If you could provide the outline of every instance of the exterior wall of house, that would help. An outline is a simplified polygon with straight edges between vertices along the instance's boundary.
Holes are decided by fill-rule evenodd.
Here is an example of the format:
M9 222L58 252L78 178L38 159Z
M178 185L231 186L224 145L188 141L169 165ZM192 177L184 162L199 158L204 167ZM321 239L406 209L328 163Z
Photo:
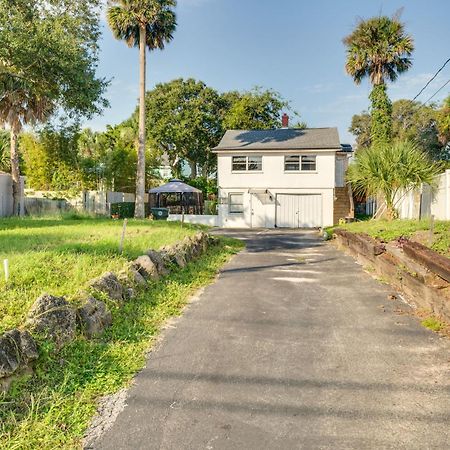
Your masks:
M234 228L274 228L277 223L277 214L280 204L276 196L282 194L301 195L318 195L314 199L314 209L320 204L321 211L314 211L315 223L320 220L320 226L328 226L333 225L333 214L334 192L336 180L336 151L308 151L279 153L271 152L252 153L238 152L234 154L218 154L218 165L219 203L218 209L220 226ZM316 155L316 172L284 172L284 158L286 154L301 155ZM247 171L243 172L232 172L232 156L244 156L247 155L262 155L262 170L258 172ZM243 194L243 211L239 213L229 213L229 194Z
M275 153L248 153L238 152L232 155L226 154L218 154L218 181L219 187L228 188L271 188L313 188L318 189L335 187L335 163L336 155L334 151L324 152L312 152L303 151L301 152L290 152L285 154ZM317 170L313 172L293 172L289 173L284 171L284 157L286 154L301 155L316 155ZM244 156L246 155L261 155L263 159L262 171L258 172L232 172L232 156Z

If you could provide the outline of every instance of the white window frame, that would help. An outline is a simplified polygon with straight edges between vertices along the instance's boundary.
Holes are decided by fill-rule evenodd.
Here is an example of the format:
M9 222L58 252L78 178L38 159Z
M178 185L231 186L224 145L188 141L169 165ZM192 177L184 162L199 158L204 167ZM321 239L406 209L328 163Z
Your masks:
M263 156L261 155L233 155L231 158L231 169L232 173L261 173L263 170ZM245 169L243 169L237 170L233 169L234 163L234 158L245 158ZM254 170L249 168L250 164L250 159L253 158L259 158L261 161L261 169L258 169Z
M230 192L232 193L228 193L228 213L231 214L244 214L244 193L240 192ZM233 203L231 202L232 196L241 196L242 200L242 203ZM239 211L234 211L233 212L232 207L237 205L241 205L243 210Z
M285 155L284 158L284 172L287 173L317 173L317 155L313 154L294 154L290 155ZM311 170L306 170L302 169L302 161L303 157L310 157L314 158L315 162L315 169ZM290 170L286 169L286 158L288 157L297 157L298 159L298 164L299 168Z

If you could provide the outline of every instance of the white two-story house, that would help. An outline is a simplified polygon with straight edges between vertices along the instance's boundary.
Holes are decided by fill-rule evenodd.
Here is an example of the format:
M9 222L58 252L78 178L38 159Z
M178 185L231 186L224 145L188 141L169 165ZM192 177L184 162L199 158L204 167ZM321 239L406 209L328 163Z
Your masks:
M334 225L340 218L351 215L351 201L344 181L345 172L348 162L348 152L342 151L337 128L295 129L284 128L280 129L250 131L240 130L228 130L219 144L213 151L218 155L219 217L219 225L223 227L240 228L316 228Z

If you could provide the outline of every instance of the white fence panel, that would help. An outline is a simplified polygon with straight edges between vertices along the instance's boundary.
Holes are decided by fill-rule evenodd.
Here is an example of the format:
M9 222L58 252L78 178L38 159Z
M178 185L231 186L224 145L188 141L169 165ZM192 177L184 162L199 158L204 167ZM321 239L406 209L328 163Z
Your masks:
M432 214L438 220L450 220L450 169L439 176L437 182L437 189L433 194L429 186L425 184L419 191L411 191L398 197L399 200L396 206L401 219L416 219L428 217Z
M185 215L184 220L186 223L206 225L208 226L217 227L219 226L219 215ZM182 221L182 214L170 214L168 220L169 221Z
M13 193L11 175L4 173L0 173L0 217L7 217L12 215L13 211Z
M439 177L439 182L437 190L433 198L431 205L431 214L435 216L436 219L443 220L450 220L450 170L448 170Z

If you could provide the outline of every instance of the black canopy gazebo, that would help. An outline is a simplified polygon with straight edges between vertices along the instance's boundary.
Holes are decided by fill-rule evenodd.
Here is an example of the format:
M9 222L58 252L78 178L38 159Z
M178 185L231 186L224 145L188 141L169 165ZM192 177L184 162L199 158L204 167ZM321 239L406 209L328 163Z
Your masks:
M203 214L203 196L202 191L187 184L178 179L172 179L166 184L149 190L149 198L150 208L168 208L171 214Z

